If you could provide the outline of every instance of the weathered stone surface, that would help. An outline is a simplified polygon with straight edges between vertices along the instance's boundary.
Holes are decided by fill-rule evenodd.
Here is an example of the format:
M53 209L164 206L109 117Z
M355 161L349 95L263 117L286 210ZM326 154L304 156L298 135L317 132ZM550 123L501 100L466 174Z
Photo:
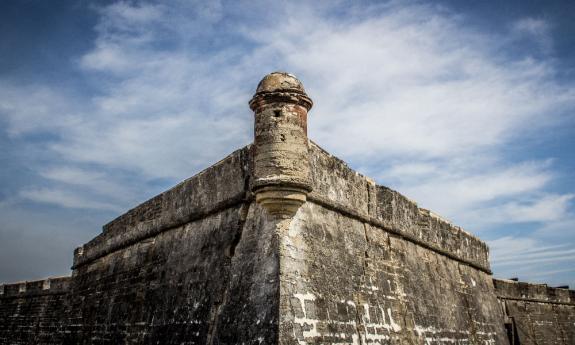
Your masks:
M301 83L291 74L280 72L275 72L266 76L259 84L256 93L250 102L250 106L254 112L255 119L254 134L254 149L253 178L252 189L256 196L256 201L266 208L270 213L286 217L292 216L306 199L307 193L311 190L307 132L307 114L312 105L311 99L307 95Z
M95 240L82 247L83 254L77 253L73 274L69 281L69 291L58 300L61 304L53 299L37 301L26 295L19 294L19 305L34 305L42 303L50 308L58 306L58 329L52 328L54 336L45 338L45 344L117 344L128 343L151 344L196 344L275 343L277 338L279 278L276 224L263 209L246 197L248 189L251 160L248 147L232 154L215 166L201 173L120 217ZM29 344L29 337L37 333L33 321L45 317L36 309L23 309L24 317L12 318L13 303L9 299L16 287L8 285L0 298L2 317L6 317L5 326L0 329L0 338L7 344ZM156 208L160 199L162 207L152 219L135 217L136 214L154 214L151 210ZM27 330L16 334L14 328Z
M312 203L306 203L299 211L283 236L280 261L281 282L280 303L280 343L345 343L444 344L461 343L480 344L491 343L504 344L506 340L500 311L494 294L490 275L410 242L371 225L346 216Z
M264 78L250 104L255 113L255 141L202 172L133 209L106 225L102 233L74 252L73 276L33 282L0 285L0 344L427 344L510 344L568 344L575 344L575 291L491 279L486 243L385 186L380 187L307 139L307 113L312 104L298 79L286 73L272 73Z
M410 241L447 256L473 266L489 273L488 249L485 243L459 227L455 226L429 211L418 207L416 203L408 199L397 192L385 187L376 185L372 180L352 170L342 161L328 153L312 143L310 147L310 160L312 164L312 181L313 191L308 198L313 201L338 212L345 212L350 216L368 223L385 229Z
M359 214L366 215L370 215L370 198L373 194L375 183L359 173L354 171L350 168L342 161L321 148L316 144L310 141L310 161L312 165L311 173L313 193L315 196L322 197L332 202L336 205L344 206Z
M70 277L60 277L43 280L24 282L12 284L0 285L0 344L63 344L64 331L67 324L66 315Z
M72 310L77 311L71 336L72 342L81 343L87 339L96 339L101 342L114 343L128 342L178 344L184 339L192 343L204 342L210 334L210 324L214 322L216 313L226 294L231 273L232 258L224 254L232 247L237 233L242 231L241 206L236 206L209 217L160 233L152 239L145 240L80 267L74 271L74 278L72 286Z
M187 179L171 189L151 199L136 207L104 226L103 232L92 240L75 251L74 266L86 263L105 255L111 250L120 249L147 238L151 237L164 230L185 224L192 220L204 217L208 214L225 208L237 203L245 198L246 189L249 182L251 158L250 147L248 146L231 154L224 159L191 178Z
M494 279L495 290L502 310L505 315L506 328L509 333L512 344L530 345L539 344L558 344L562 345L575 344L575 291L566 289L551 288L544 284L534 284L505 280Z

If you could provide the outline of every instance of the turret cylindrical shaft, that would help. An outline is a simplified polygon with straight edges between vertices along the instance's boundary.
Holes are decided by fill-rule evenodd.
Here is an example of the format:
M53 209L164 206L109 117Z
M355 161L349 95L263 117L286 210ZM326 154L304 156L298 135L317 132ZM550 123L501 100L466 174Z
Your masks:
M312 101L307 95L300 81L291 74L275 72L268 75L259 83L256 93L250 102L250 106L255 114L255 135L254 176L253 191L256 196L256 201L265 207L271 214L292 215L306 200L306 195L311 189L310 171L308 151L307 124L307 114L312 105Z

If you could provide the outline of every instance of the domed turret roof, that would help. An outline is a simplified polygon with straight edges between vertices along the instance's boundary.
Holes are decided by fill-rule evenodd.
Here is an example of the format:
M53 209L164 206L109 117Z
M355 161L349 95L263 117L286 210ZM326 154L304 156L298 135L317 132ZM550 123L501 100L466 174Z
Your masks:
M271 92L277 92L288 91L306 94L304 88L302 84L294 75L284 72L272 72L264 77L259 83L257 88L256 93Z

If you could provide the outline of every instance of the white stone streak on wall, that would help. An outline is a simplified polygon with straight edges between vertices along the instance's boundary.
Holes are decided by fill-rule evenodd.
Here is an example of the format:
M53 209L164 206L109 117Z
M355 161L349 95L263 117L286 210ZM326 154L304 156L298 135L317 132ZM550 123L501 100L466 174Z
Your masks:
M318 323L326 323L338 325L348 325L358 330L358 334L352 334L352 344L357 345L370 343L371 344L383 344L382 341L387 341L398 338L390 333L397 333L402 330L401 326L395 322L392 316L391 308L384 308L381 306L371 306L365 302L361 307L363 308L362 321L359 329L356 320L347 321L321 320L308 318L308 314L305 305L305 301L316 301L316 296L308 292L309 293L297 293L292 295L299 300L304 317L294 317L294 323L299 324L303 330L303 340L298 340L299 345L305 345L314 338L321 337L334 337L344 339L350 335L343 333L340 334L328 332L322 332L318 330ZM377 322L372 322L369 313L371 308L375 308L380 311L382 317L383 323ZM354 308L357 308L357 304L350 300L342 300L341 303L344 303ZM310 327L312 327L308 330L304 330Z
M396 324L393 319L392 317L391 308L387 308L387 312L390 320L391 326L394 332L398 332L402 330L401 329L400 325Z
M306 324L312 326L311 330L307 331L303 331L304 338L315 337L322 335L317 331L317 323L320 321L316 319L307 319L307 312L305 308L305 300L311 301L315 301L316 297L310 293L301 294L297 293L293 296L300 301L302 311L304 316L301 318L295 317L294 322L299 324L303 330ZM306 344L306 341L299 341L300 344Z
M452 329L438 329L434 326L424 327L417 325L413 329L418 336L424 340L426 345L445 344L466 344L470 343L469 337L472 332ZM488 345L495 344L495 340L493 338L496 334L496 332L485 332L479 331L474 333L475 335L479 335L490 338L483 341L483 345ZM450 337L445 337L445 333L453 335Z
M413 328L419 337L423 337L426 345L437 344L450 344L465 343L469 343L469 331L444 330L438 329L432 326L428 327L424 327L417 325ZM444 337L436 337L439 333L443 334L448 333L464 335L466 338L458 337L453 337L451 338L443 336Z

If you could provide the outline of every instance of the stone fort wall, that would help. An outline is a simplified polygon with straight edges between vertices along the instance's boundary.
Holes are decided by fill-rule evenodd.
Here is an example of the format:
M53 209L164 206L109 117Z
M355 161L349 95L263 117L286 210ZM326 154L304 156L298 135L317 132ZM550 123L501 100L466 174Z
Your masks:
M310 143L311 180L314 190L286 227L277 226L278 222L256 203L250 193L251 147L238 150L214 166L140 205L106 225L99 236L75 251L73 276L32 282L0 285L0 344L64 344L119 344L123 343L200 344L220 343L343 344L508 344L507 332L517 339L514 344L573 344L575 309L573 291L492 279L488 261L488 249L482 241L417 205L397 192L375 184L314 144Z
M501 335L502 324L491 308L496 305L490 280L487 248L483 242L422 209L398 193L376 185L315 145L310 143L311 171L314 191L284 232L250 196L251 147L240 149L212 167L133 209L106 225L101 234L75 251L72 277L36 282L13 285L4 285L0 299L3 320L1 332L3 343L28 344L32 336L41 344L151 343L174 344L232 343L260 341L267 343L315 342L328 343L367 343L371 341L395 340L424 343L432 339L470 339L467 329L476 321L477 339L488 340ZM450 309L447 302L455 298L456 306ZM51 290L44 288L51 281Z
M23 344L62 343L67 323L66 316L66 308L70 281L70 277L60 277L42 280L0 285L0 344Z
M505 324L510 336L511 345L522 344L530 345L541 344L575 344L575 291L564 288L553 288L543 284L532 284L508 280L495 279L494 283L497 297L505 317Z
M214 166L134 209L105 226L102 234L76 252L71 291L71 310L76 320L70 330L73 343L203 344L247 342L257 338L272 343L276 333L274 325L277 321L277 299L277 259L269 231L247 195L251 160L249 147L234 153Z
M312 144L310 151L312 166L313 191L282 236L280 267L282 277L280 310L282 343L325 344L505 344L507 340L489 269L487 246L477 238L424 210L400 194L385 187L378 186L317 146Z
M272 344L277 337L278 272L277 254L265 214L246 194L249 181L250 147L235 152L217 164L133 209L105 226L101 234L75 251L72 276L56 292L30 288L44 282L26 283L27 293L15 291L23 284L4 285L0 297L0 344L122 344L129 343L152 344L170 344L253 343L254 338ZM31 294L32 289L42 294Z
M487 246L479 239L388 188L379 185L349 168L346 164L307 139L307 112L313 105L297 78L285 73L272 73L262 80L250 104L256 119L254 143L237 151L211 167L133 209L104 226L102 233L75 251L72 276L34 282L0 285L0 344L422 344L573 344L573 292L567 292L492 280Z

